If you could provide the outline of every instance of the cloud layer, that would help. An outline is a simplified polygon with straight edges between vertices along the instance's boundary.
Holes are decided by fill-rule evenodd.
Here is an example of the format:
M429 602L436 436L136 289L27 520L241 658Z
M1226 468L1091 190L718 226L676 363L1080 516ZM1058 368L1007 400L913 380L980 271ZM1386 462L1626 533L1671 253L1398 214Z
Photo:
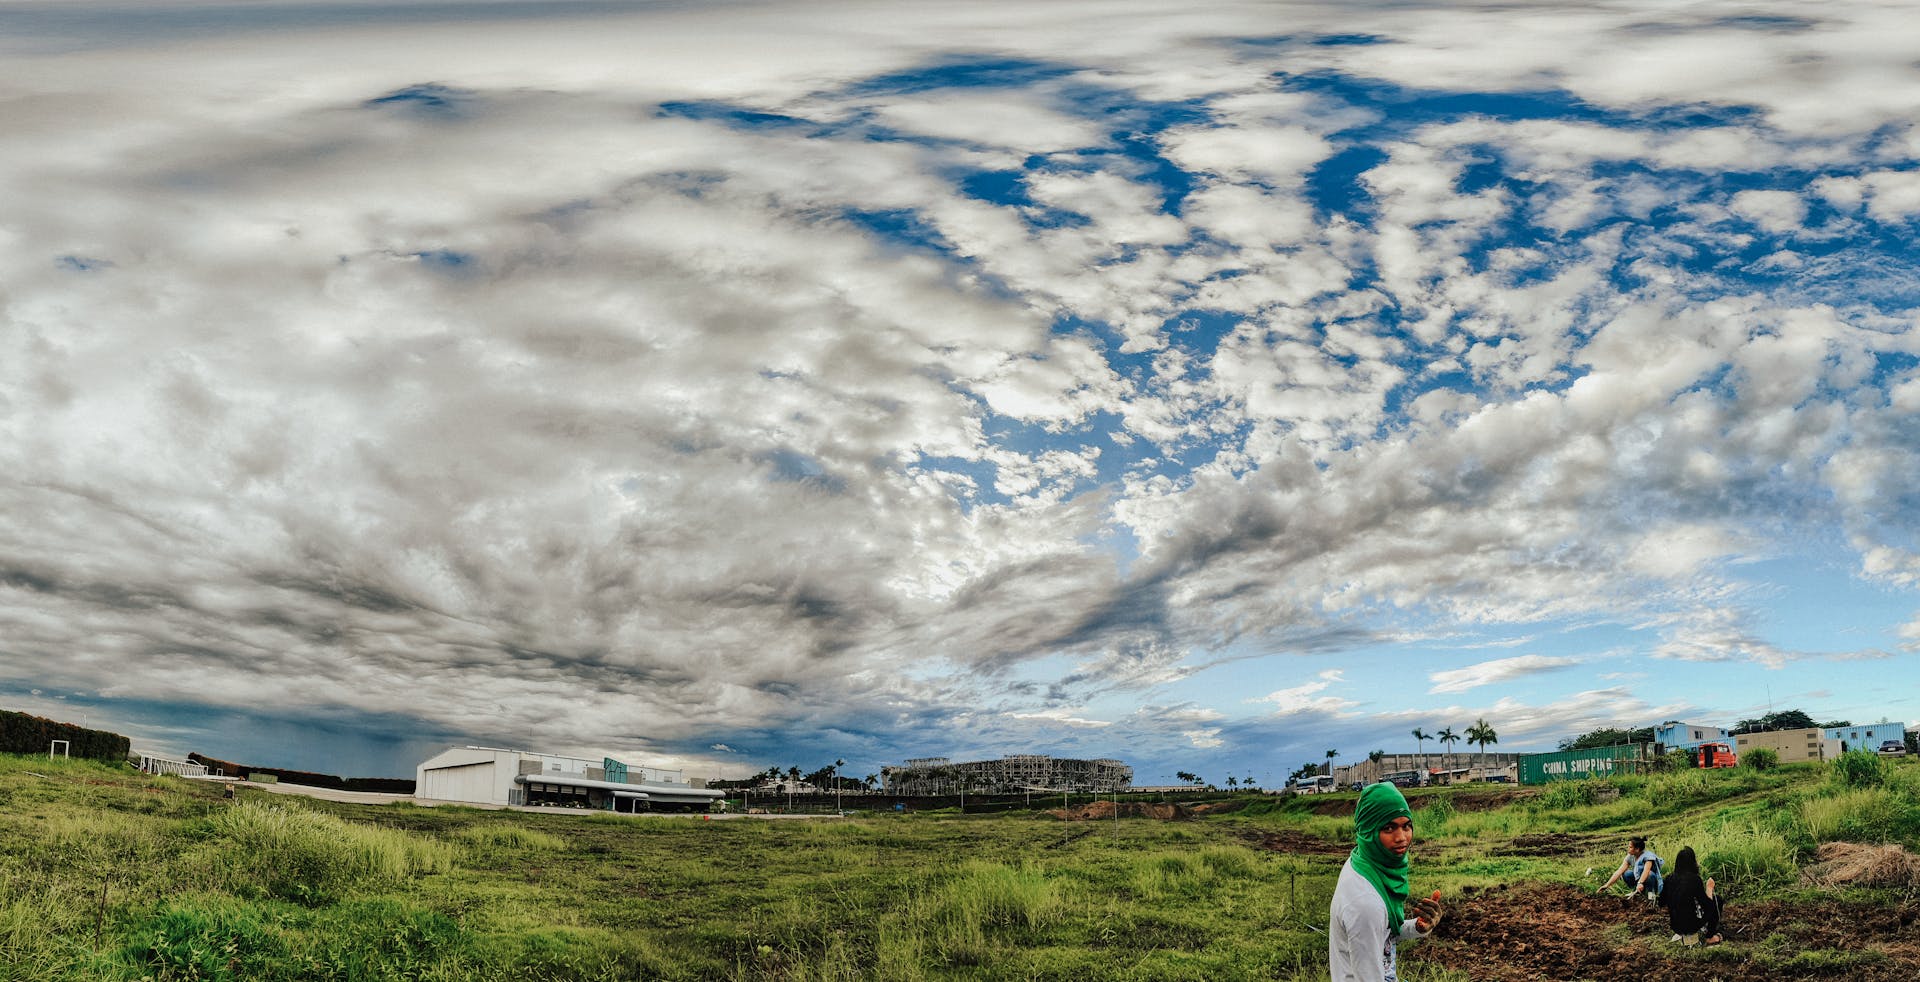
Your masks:
M1201 750L1238 765L1294 713L1393 715L1428 710L1417 686L1384 705L1373 668L1302 671L1291 660L1471 631L1607 622L1640 632L1653 659L1792 664L1910 650L1920 572L1920 342L1915 332L1920 80L1890 10L1869 5L1555 8L1099 3L899 10L858 4L235 6L216 23L183 6L122 13L83 2L10 12L0 224L0 671L22 684L165 704L378 714L473 738L717 760L803 748L880 763L923 752L1080 751L1162 761ZM1861 587L1903 597L1907 613L1873 636L1812 645L1768 631L1769 584L1744 570L1832 543ZM1599 661L1589 653L1510 657L1425 672L1433 693L1460 692ZM1189 692L1247 658L1278 659L1255 719L1241 691ZM1493 705L1518 733L1581 691Z

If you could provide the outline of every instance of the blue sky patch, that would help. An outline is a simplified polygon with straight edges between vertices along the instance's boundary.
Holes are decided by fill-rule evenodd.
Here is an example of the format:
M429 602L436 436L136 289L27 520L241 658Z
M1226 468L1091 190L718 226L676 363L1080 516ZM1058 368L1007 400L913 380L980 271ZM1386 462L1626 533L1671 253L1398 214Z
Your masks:
M477 97L476 93L437 83L423 83L400 89L386 95L368 100L364 105L369 108L383 108L403 110L422 117L440 119L454 119L464 117Z
M858 83L845 90L847 94L856 96L913 94L945 89L1024 88L1046 80L1071 74L1079 70L1072 66L1018 59L954 59L896 73L878 76Z

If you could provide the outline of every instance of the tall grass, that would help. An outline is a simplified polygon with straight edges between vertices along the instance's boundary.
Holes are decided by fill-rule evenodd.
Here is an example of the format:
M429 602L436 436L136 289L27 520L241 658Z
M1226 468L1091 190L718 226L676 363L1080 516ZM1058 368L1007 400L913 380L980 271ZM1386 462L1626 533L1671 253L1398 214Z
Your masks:
M331 903L355 889L394 888L418 875L447 872L455 865L452 846L397 831L349 822L334 816L291 806L243 802L215 817L210 823L228 888L244 895L260 889L268 895L309 905Z
M208 787L95 769L28 778L1 758L0 875L0 979L45 982L85 979L384 980L659 978L773 982L1054 978L1324 978L1326 907L1351 834L1350 814L1314 815L1322 800L1259 802L1265 808L1183 822L1064 823L1030 816L884 816L826 823L641 821L253 798L229 806ZM1743 780L1731 771L1587 781L1477 799L1470 788L1431 792L1415 816L1420 888L1564 879L1574 862L1500 848L1518 836L1573 831L1585 842L1651 830L1665 855L1692 844L1708 873L1749 899L1792 884L1813 834L1852 835L1857 814L1912 813L1920 766L1903 760L1869 790L1838 787L1824 765L1790 765ZM1280 857L1245 845L1276 828L1342 845ZM1406 979L1461 979L1416 957L1403 964ZM112 867L111 894L101 903L102 869ZM1813 800L1863 792L1822 809Z
M87 937L93 925L89 914L95 910L95 891L74 883L11 875L0 880L0 976L15 982L38 982L66 977L63 966L75 953L77 940Z
M1218 880L1243 878L1251 874L1252 862L1246 850L1213 847L1191 852L1177 852L1137 858L1131 862L1131 889L1136 896L1156 899L1183 896L1199 896L1208 892Z
M941 887L938 896L940 918L948 920L965 920L985 925L1031 929L1051 923L1063 909L1057 887L1036 867L1024 865L1018 867L975 863L963 868L961 875Z
M516 824L492 823L464 828L454 832L454 837L465 844L472 853L489 858L495 858L530 852L555 852L567 849L567 842L560 837Z
M1784 834L1757 823L1727 823L1686 838L1682 844L1694 846L1704 875L1716 878L1721 886L1742 893L1790 884L1797 874L1794 848Z
M1808 797L1800 802L1798 813L1814 843L1834 841L1873 843L1912 841L1920 832L1920 808L1912 796L1899 789L1877 786L1855 788L1825 796Z

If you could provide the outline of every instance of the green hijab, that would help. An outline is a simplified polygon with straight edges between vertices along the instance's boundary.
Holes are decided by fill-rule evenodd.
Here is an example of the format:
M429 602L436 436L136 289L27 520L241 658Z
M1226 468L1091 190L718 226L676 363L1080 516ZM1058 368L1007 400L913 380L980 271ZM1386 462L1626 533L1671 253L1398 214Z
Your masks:
M1404 906L1408 896L1408 856L1395 854L1379 843L1379 832L1398 817L1410 817L1410 810L1404 797L1395 785L1383 782L1366 787L1357 804L1354 817L1356 844L1350 855L1350 862L1354 869L1370 882L1384 900L1388 915L1390 934L1397 935L1404 921Z

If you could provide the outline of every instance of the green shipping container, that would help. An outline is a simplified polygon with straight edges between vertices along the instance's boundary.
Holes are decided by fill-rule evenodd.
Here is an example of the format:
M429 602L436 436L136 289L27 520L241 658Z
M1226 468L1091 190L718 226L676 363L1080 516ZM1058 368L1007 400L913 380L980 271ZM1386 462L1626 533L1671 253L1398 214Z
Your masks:
M1570 780L1632 773L1646 760L1650 750L1647 744L1631 744L1552 753L1525 755L1519 759L1519 778L1522 785L1536 785L1561 780Z

